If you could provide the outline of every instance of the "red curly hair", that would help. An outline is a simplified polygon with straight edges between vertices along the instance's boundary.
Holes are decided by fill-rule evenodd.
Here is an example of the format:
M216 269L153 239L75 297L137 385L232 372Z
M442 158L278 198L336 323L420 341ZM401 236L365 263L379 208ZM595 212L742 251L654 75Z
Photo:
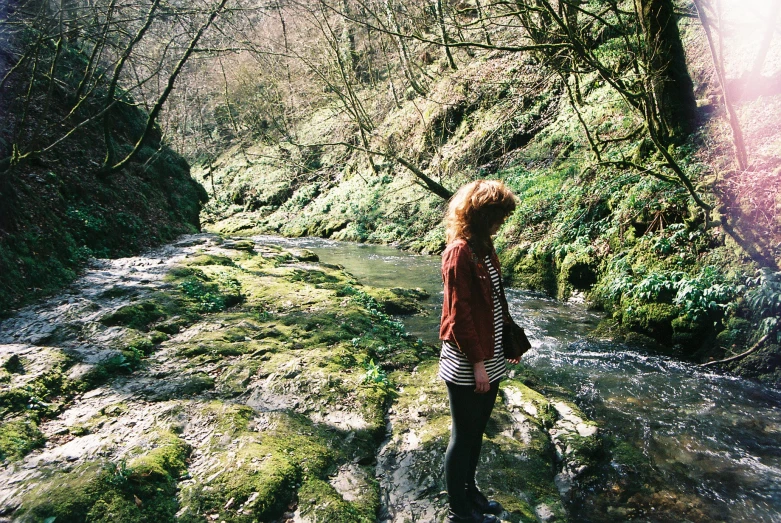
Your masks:
M476 180L461 187L450 200L445 217L446 240L448 244L457 239L464 239L480 251L489 252L493 248L489 232L492 226L502 221L516 209L516 195L500 181L494 180Z

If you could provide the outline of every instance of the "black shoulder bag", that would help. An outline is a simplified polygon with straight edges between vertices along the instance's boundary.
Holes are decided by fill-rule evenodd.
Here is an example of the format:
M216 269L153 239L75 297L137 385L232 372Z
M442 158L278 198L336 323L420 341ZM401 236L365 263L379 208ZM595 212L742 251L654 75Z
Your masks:
M518 359L531 348L531 344L527 337L523 328L519 326L510 318L510 322L504 324L503 331L503 338L502 342L504 355L505 359Z

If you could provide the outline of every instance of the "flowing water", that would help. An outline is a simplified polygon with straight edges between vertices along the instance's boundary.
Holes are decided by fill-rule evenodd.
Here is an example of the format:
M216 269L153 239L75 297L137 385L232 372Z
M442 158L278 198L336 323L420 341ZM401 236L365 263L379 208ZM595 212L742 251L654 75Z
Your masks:
M533 293L510 289L506 290L513 318L527 330L534 347L522 360L548 382L557 383L575 392L579 405L610 434L630 443L649 459L658 480L688 503L696 505L698 514L705 514L705 520L740 522L781 522L781 393L752 382L709 371L661 356L641 353L614 343L586 339L585 335L601 318L581 305L560 303ZM291 239L263 236L260 240L285 246L311 249L326 263L340 264L366 284L389 287L421 287L431 294L425 314L403 319L409 333L436 344L442 295L438 256L415 255L387 247L344 243L312 238ZM601 521L588 507L581 507L577 521ZM629 515L626 520L670 521L647 516L634 518Z

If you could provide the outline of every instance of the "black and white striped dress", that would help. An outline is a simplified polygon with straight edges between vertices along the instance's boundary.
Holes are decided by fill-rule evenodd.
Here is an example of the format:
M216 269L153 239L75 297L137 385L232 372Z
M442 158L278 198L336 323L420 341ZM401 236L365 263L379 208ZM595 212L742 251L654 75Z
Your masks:
M493 357L484 361L485 368L488 375L489 382L492 383L504 377L506 373L506 363L503 355L502 342L503 327L502 310L500 299L499 274L492 262L490 256L486 256L485 261L491 281L492 295L493 300L495 340ZM476 386L473 366L462 352L452 343L444 340L440 357L439 377L447 382L459 385Z

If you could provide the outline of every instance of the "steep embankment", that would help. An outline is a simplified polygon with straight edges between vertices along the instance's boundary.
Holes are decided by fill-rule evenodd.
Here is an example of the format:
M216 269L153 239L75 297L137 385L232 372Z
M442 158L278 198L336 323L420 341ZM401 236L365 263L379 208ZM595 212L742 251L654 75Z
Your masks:
M125 168L109 174L100 171L106 153L104 123L108 121L118 154L128 154L146 125L147 115L127 95L99 119L92 114L100 112L105 85L94 86L93 98L78 99L78 75L72 73L86 68L85 55L69 49L66 43L56 63L56 79L50 82L37 78L31 82L13 75L5 78L0 98L0 158L3 164L0 171L0 313L60 288L72 281L89 257L125 256L172 239L181 234L199 230L199 211L207 196L201 186L190 177L190 167L184 159L162 143L160 129L153 130L135 160ZM0 53L0 71L7 72L17 58L12 46ZM41 153L22 158L29 150L20 149L20 143Z
M543 291L563 299L578 297L611 314L601 333L701 362L741 352L775 329L774 319L781 308L780 277L771 266L778 263L777 245L781 239L781 128L781 96L772 89L734 99L753 161L748 171L734 171L731 138L703 32L697 23L681 23L699 107L697 131L671 152L695 182L696 190L717 209L707 216L683 187L636 170L593 166L592 151L581 123L605 137L636 133L637 121L621 98L594 73L581 84L582 100L570 104L565 86L550 69L530 56L499 52L479 53L456 71L446 71L444 58L428 66L429 76L438 79L425 98L412 92L401 103L371 108L383 114L372 139L397 152L451 190L478 176L502 179L519 194L520 208L500 232L497 242L508 278L513 284ZM204 217L209 229L228 233L273 232L288 235L316 235L346 240L390 243L414 250L439 252L445 243L441 223L444 201L419 185L407 167L375 156L373 169L363 152L343 146L316 145L335 142L358 143L355 129L340 107L325 105L296 127L297 146L281 143L237 147L195 173L213 196ZM760 350L736 364L735 371L772 383L780 384L778 346L772 337L763 341ZM645 140L637 139L622 154L636 164L656 161ZM764 74L775 77L781 45L773 43ZM771 267L758 273L758 262ZM609 53L611 40L602 43Z

